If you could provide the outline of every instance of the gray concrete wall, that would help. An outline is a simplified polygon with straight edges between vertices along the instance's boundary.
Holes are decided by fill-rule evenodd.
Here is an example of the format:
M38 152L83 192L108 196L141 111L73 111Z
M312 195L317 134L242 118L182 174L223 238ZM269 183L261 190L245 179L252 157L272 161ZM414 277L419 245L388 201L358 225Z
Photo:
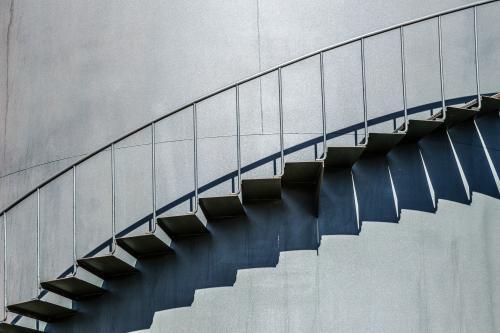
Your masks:
M342 2L320 1L311 2L249 1L219 1L137 3L133 2L103 2L15 1L1 0L0 5L0 51L2 140L1 181L1 206L5 206L40 181L81 156L161 114L228 83L284 61L338 41L406 20L463 4L469 1L436 1ZM370 90L370 107L377 109L381 102L371 96L381 94L376 90ZM369 82L379 75L370 69L368 75ZM398 81L396 70L393 76L390 81ZM399 98L392 105L399 106Z
M170 331L183 332L443 332L498 332L500 322L499 287L500 262L494 258L500 249L498 240L500 205L498 200L481 194L475 194L471 206L440 200L436 214L415 211L403 210L399 224L366 223L360 236L324 236L318 251L294 251L281 253L278 265L274 268L239 269L234 286L197 290L192 306L156 312L151 328L140 332L162 333Z
M4 207L38 183L96 148L158 116L214 89L289 59L353 36L465 3L460 1L342 3L320 2L241 1L159 2L145 4L134 2L66 2L4 1L0 2L0 96L2 152L1 156L0 206ZM190 200L176 200L193 190L192 113L186 110L156 125L158 206L169 208L165 213L187 212ZM205 185L236 170L236 124L233 90L198 105L198 156L200 185ZM108 149L80 167L77 172L77 256L82 257L106 242L111 236L110 158ZM151 213L151 168L150 164L151 134L147 129L117 145L117 228L122 231ZM279 150L278 90L276 73L241 87L242 161L245 166ZM291 147L322 134L318 59L314 58L283 70L283 92L285 147ZM54 278L71 265L71 175L67 175L41 190L40 230L42 279ZM359 44L325 54L327 125L328 132L354 125L362 120ZM398 36L392 32L366 42L369 118L384 116L401 108ZM436 25L435 21L407 29L408 92L411 107L439 100L439 81L437 76ZM452 98L474 94L473 50L471 43L472 16L468 11L443 20L446 85L447 97ZM7 261L19 271L12 271L12 280L19 282L10 293L9 300L36 296L36 259L33 246L36 236L34 201L30 199L9 213L8 239L18 239L17 243L9 242L8 252L14 258L22 256L24 262ZM480 64L483 93L500 90L496 79L500 71L495 61L500 54L497 38L500 28L497 22L500 5L495 4L479 9ZM201 194L226 194L234 189L228 177ZM315 147L309 146L287 156L287 160L315 158ZM275 168L270 160L244 176L271 175ZM335 139L339 144L353 144L357 130ZM393 130L393 121L383 121L374 126L372 130ZM142 224L132 232L142 232L148 225ZM29 256L22 244L28 244Z

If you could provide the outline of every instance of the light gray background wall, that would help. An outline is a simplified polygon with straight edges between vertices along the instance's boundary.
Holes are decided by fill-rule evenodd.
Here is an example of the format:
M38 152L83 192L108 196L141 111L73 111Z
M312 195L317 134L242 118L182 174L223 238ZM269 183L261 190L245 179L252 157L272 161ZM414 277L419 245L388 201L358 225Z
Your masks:
M162 114L227 84L313 50L364 33L463 4L468 1L359 1L343 2L321 1L189 1L149 2L13 1L0 0L0 138L0 207L5 207L35 185L96 148ZM77 181L77 255L81 257L109 238L111 234L109 150L78 168ZM198 106L200 186L236 169L234 92L227 92ZM150 133L146 130L117 145L117 227L119 231L151 213ZM270 75L241 87L242 158L245 165L279 150L276 74ZM192 190L192 115L189 110L157 125L158 204L163 205ZM71 265L71 177L66 175L55 183L42 189L40 231L42 279L54 278ZM319 136L321 129L318 59L309 60L283 71L285 147ZM359 48L353 45L325 56L328 123L328 131L345 127L362 120L359 57ZM401 110L398 34L391 32L366 42L368 103L370 118ZM435 22L407 29L408 78L413 78L408 87L410 106L439 100ZM468 11L443 20L443 33L453 36L444 43L448 98L474 94L473 50L471 46L472 16ZM22 276L26 281L11 278L23 294L12 288L10 298L36 296L36 238L34 197L9 213L8 237L30 245L28 250L11 242L7 249L13 259L23 255L23 263L7 262L19 271L9 270L13 277ZM479 25L483 92L499 90L496 82L500 69L495 62L500 53L498 44L500 5L496 4L481 9ZM227 181L212 189L210 194L231 192L231 183ZM286 158L314 158L312 148ZM252 174L272 173L272 165L268 164ZM391 122L377 125L376 129L392 130ZM428 38L428 45L414 29L420 29ZM186 202L177 208L184 212L189 208ZM344 143L353 144L350 133Z
M99 146L173 108L224 85L284 61L338 41L406 20L470 2L454 0L438 1L276 1L272 0L232 1L155 1L146 3L110 1L18 1L0 0L0 123L1 150L0 159L0 206L5 206L37 183Z

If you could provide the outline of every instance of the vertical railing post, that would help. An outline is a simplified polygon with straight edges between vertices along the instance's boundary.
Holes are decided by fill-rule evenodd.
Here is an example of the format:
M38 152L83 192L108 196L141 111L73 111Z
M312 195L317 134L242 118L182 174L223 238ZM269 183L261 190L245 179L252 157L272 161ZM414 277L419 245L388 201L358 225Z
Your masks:
M280 151L281 171L281 175L285 174L284 173L284 138L283 117L283 106L282 93L283 95L282 89L283 91L282 84L282 69L280 66L278 69L278 84L279 92L278 90L279 96L279 110L280 132Z
M364 131L365 137L364 142L365 146L368 142L368 119L367 104L366 83L365 61L365 57L364 38L362 38L360 42L361 49L361 53L362 85L363 100L364 122Z
M111 253L114 253L116 249L116 210L115 212L116 206L116 181L115 172L116 174L115 165L115 145L113 142L110 147L111 157L111 189L112 203L111 201L112 209L111 211L112 215L111 224L112 230L112 238L110 246Z
M407 132L408 128L408 124L407 103L406 78L405 57L404 31L404 27L402 25L400 28L400 35L401 57L401 61L402 79L403 99L404 121L405 126L404 127L404 132Z
M322 111L322 115L323 145L323 154L322 159L326 159L327 149L327 144L326 123L326 99L325 95L324 76L324 61L323 52L320 52L320 67L321 89L321 101L322 105L321 107Z
M76 165L74 165L72 169L73 169L72 176L73 174L73 188L72 201L73 199L72 208L72 215L73 231L72 229L73 235L72 234L73 240L73 275L76 275L77 271L77 264L76 243Z
M241 127L240 120L240 106L239 89L239 85L236 85L235 90L236 88L235 94L236 92L236 111L237 133L237 169L238 188L237 193L241 193L241 130L240 125Z
M3 321L7 321L7 219L6 212L4 212L3 215L3 231L4 241L3 248L4 252L3 271L4 275L3 280L4 285L3 287L4 291L3 300L4 306Z
M477 21L477 6L473 6L474 26L474 39L475 61L475 68L476 82L477 98L478 104L477 108L480 109L481 107L480 83L479 70L479 63L478 46L478 42Z
M197 112L196 103L193 103L193 151L194 155L193 158L194 184L194 199L193 212L196 212L198 209L198 167L197 144Z
M155 122L151 122L151 135L152 147L151 156L152 178L152 219L150 228L150 232L154 233L156 230L157 204L156 181L156 164L155 141Z
M445 93L445 89L444 68L443 60L442 41L442 31L441 16L438 16L438 31L439 53L439 57L440 79L441 96L442 112L442 119L446 119L446 112Z
M37 239L36 244L37 248L36 253L37 251L37 264L36 262L37 268L37 290L39 291L41 290L40 271L40 188L37 188L36 192L37 208L37 224L36 228L37 232ZM38 299L38 294L37 297Z

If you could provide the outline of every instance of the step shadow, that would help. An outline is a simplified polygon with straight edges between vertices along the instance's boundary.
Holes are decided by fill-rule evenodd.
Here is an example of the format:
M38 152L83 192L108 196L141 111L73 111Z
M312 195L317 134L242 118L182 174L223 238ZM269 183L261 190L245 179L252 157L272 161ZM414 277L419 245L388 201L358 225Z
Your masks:
M67 321L55 324L49 324L47 328L49 332L127 332L150 327L153 314L157 311L192 305L195 289L230 286L235 283L237 270L260 267L276 267L280 252L294 250L313 250L318 248L318 240L316 218L312 215L308 206L314 202L314 189L292 188L283 189L281 201L268 202L246 205L247 216L212 222L208 226L210 233L203 236L173 242L174 255L159 257L138 262L139 274L105 283L109 292L99 298L76 303L79 314Z
M387 159L394 184L396 194L398 201L399 215L402 209L409 209L430 212L435 212L436 210L431 193L428 182L425 169L420 152L418 144L414 143L407 143L396 146L388 155Z
M354 182L356 190L359 207L359 216L361 224L365 221L387 222L398 223L398 215L396 210L395 201L387 160L385 156L375 156L377 157L362 158L354 164L353 169Z
M321 188L319 200L320 207L318 221L320 235L359 235L359 223L356 211L356 207L352 173L350 168L348 169L337 169L325 171Z
M476 123L480 133L484 141L485 146L490 156L492 163L497 174L500 175L500 117L499 113L489 113L477 118Z
M500 198L497 186L491 169L478 133L475 127L473 119L459 124L449 130L450 137L452 141L460 161L471 192L478 192L496 198ZM496 140L499 140L498 134Z
M432 184L435 192L436 199L444 199L469 205L470 201L465 190L464 184L460 174L458 165L456 160L445 129L440 129L419 141L419 146Z

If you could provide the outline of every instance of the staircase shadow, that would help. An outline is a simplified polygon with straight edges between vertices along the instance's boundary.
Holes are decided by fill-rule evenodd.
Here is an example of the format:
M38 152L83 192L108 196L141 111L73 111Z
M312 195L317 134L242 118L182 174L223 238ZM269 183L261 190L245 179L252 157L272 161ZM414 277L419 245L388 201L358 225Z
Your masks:
M387 160L385 156L375 156L377 157L361 158L353 167L354 184L355 184L359 207L359 218L361 226L364 221L385 222L398 223L398 216L392 186Z
M144 260L137 264L142 273L104 284L110 292L93 300L75 303L79 315L63 323L49 324L46 330L54 332L125 332L142 329L150 326L153 314L158 311L191 305L196 289L234 285L238 269L277 266L280 251L317 249L320 236L331 234L359 235L358 221L372 221L397 222L400 209L405 208L431 212L435 210L427 183L426 168L437 198L469 203L446 131L441 130L424 139L418 144L407 144L397 147L386 157L362 158L351 170L336 170L325 172L321 189L319 203L321 207L318 220L312 215L310 207L314 205L314 190L294 187L284 187L281 201L245 205L247 217L230 219L209 224L210 235L173 242L176 255ZM483 176L489 165L484 163L483 152L478 150L477 140L466 127L463 139L461 135L462 130L457 127L457 131L450 132L465 174L470 183L470 190L492 193L491 181L490 177ZM487 115L477 120L488 150L497 169L500 165L500 121ZM173 206L193 194L188 194L163 209ZM358 198L359 220L356 211L355 190ZM150 217L146 217L135 224L142 224Z
M318 221L320 235L359 235L359 222L356 210L356 206L353 182L353 178L350 167L345 169L337 169L325 171L321 188L319 203L320 207Z
M500 117L499 113L491 113L480 117L476 119L476 123L484 141L485 146L489 154L495 170L497 174L500 174Z
M417 143L406 143L395 147L387 156L387 158L393 181L398 202L398 216L401 213L401 209L409 209L427 212L435 212L436 210L428 183L425 169L420 152L419 147Z
M462 178L458 166L457 162L454 156L452 147L450 143L445 129L440 129L419 141L420 150L422 154L435 194L436 199L444 199L465 204L469 204L470 200L467 196Z
M459 124L449 130L450 137L452 141L461 164L471 192L478 192L496 198L500 198L499 192L495 182L492 169L489 164L479 136L473 121L471 120ZM497 143L499 139L498 133L496 137L493 141ZM490 134L493 131L485 131ZM491 140L493 138L487 138Z
M283 190L281 201L246 205L247 216L208 223L210 233L204 236L181 240L173 243L174 255L155 258L138 262L139 274L116 280L104 286L110 291L100 298L76 303L80 315L61 323L49 324L47 328L50 332L124 332L142 329L151 325L152 316L156 311L192 305L195 289L228 286L232 286L236 279L237 270L258 267L276 267L281 251L318 249L316 219L311 214L309 206L314 203L313 189L287 188Z

